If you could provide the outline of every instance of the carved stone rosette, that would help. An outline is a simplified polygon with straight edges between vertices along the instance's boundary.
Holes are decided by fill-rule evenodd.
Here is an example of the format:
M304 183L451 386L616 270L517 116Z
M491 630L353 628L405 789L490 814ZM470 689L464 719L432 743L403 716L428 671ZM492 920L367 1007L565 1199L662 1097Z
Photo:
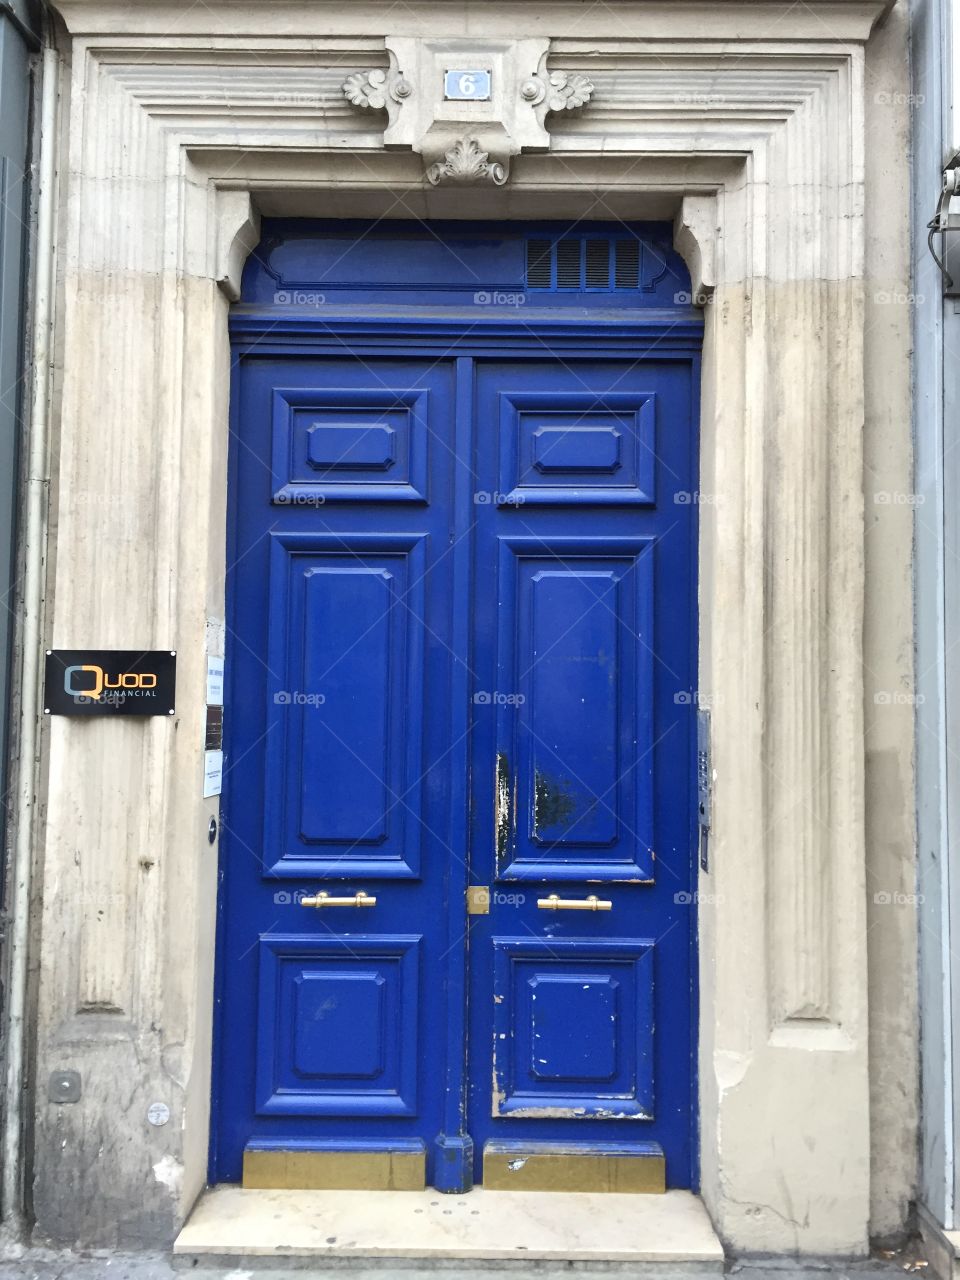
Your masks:
M375 68L368 71L359 71L352 74L345 80L342 87L345 97L354 105L362 109L389 109L391 103L399 105L413 93L413 87L399 71Z
M530 77L521 85L520 94L522 99L535 107L543 105L543 114L580 108L588 102L594 90L593 82L584 75L559 71L553 71L545 74L541 72Z

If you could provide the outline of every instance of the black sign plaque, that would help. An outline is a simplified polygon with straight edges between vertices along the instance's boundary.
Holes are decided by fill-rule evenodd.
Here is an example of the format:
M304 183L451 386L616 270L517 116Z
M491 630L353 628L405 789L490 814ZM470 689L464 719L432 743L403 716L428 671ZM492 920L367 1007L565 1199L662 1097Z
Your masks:
M54 715L88 716L97 715L169 716L175 713L176 651L108 650L46 650L44 713Z

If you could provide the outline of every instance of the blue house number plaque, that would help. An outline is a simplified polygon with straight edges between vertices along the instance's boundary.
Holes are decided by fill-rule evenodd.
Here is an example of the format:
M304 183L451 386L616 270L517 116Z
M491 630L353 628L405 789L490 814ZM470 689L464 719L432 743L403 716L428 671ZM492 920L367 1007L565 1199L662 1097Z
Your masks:
M491 98L491 74L490 70L474 69L455 69L445 71L444 82L444 95L446 100L469 101L485 101Z

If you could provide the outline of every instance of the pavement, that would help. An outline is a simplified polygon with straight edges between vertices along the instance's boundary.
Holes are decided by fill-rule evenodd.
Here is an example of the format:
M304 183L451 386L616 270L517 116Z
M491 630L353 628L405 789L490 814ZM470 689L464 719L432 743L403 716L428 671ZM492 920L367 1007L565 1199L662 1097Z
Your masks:
M276 1266L273 1259L253 1259L241 1265L212 1265L193 1258L173 1258L168 1254L100 1251L73 1253L6 1245L0 1252L0 1280L187 1280L305 1280L305 1276L337 1280L425 1280L443 1272L459 1280L490 1280L491 1272L513 1277L529 1276L539 1280L574 1280L578 1277L654 1276L669 1280L703 1280L704 1271L686 1269L682 1264L664 1265L492 1261L487 1263L385 1260L375 1264L357 1259L311 1261L298 1266ZM915 1280L936 1279L914 1244L901 1251L887 1251L857 1262L777 1259L732 1260L727 1263L725 1274L738 1280Z

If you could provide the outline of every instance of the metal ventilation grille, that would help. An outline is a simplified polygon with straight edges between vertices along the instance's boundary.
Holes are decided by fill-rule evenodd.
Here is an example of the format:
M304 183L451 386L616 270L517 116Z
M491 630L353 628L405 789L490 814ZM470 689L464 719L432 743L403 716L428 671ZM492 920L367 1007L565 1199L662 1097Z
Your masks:
M636 239L617 240L615 250L615 287L635 289L639 286L640 245Z
M602 239L588 239L586 243L585 262L586 287L590 289L606 289L610 287L610 245L608 240Z
M526 279L527 287L549 289L552 284L552 242L548 239L529 239L526 243Z
M595 236L589 237L569 236L554 240L543 237L528 239L526 243L526 285L528 289L547 290L589 290L593 291L636 290L640 288L641 246L637 238L615 239Z
M568 238L559 241L556 247L556 284L557 288L577 289L581 287L581 240Z

